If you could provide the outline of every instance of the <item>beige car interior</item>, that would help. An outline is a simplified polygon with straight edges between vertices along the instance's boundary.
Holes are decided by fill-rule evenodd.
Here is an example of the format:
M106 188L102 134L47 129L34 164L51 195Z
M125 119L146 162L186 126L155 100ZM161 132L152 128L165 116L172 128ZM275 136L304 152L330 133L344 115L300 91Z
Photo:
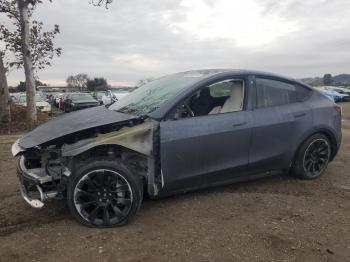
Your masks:
M231 93L222 106L217 106L212 109L209 113L210 114L215 114L231 112L241 111L243 107L244 87L243 81L228 81L224 83L221 84L227 85L231 89Z

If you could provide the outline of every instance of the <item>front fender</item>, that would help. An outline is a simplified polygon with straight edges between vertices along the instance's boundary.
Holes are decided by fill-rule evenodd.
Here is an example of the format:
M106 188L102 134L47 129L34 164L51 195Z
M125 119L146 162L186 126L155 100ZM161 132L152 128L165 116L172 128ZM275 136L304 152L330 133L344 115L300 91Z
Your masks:
M103 145L119 145L137 152L148 156L152 154L153 148L153 135L154 123L150 121L131 127L124 127L117 131L104 134L98 134L98 136L93 138L85 139L79 141L73 144L66 144L62 146L62 157L72 157L80 154L95 147Z

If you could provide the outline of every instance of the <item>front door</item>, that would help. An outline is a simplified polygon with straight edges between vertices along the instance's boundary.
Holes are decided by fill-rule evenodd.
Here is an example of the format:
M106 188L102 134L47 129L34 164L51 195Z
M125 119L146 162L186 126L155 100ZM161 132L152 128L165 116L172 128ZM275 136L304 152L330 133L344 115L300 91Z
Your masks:
M251 137L251 130L253 122L252 112L245 110L244 99L246 88L244 79L230 79L203 88L189 99L185 99L180 108L191 111L187 116L160 122L160 137L161 167L165 192L185 191L189 189L193 189L215 184L220 184L233 179L245 173L248 164L249 148Z

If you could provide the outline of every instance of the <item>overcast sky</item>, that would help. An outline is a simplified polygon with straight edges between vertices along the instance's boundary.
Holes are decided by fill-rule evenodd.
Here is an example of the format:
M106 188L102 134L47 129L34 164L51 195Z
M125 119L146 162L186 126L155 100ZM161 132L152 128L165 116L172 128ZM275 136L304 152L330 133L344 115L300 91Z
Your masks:
M54 0L52 4L42 4L34 15L48 26L60 25L61 33L56 42L63 50L62 56L53 60L53 66L38 73L40 79L52 85L65 83L66 76L82 72L94 76L106 77L108 82L114 85L122 84L127 85L144 78L155 77L174 72L202 68L231 68L264 70L293 77L318 76L327 73L350 73L350 0L344 0L221 0L115 0L108 10L94 7L88 4L89 0ZM9 76L9 84L16 84L24 77L22 72L13 71Z

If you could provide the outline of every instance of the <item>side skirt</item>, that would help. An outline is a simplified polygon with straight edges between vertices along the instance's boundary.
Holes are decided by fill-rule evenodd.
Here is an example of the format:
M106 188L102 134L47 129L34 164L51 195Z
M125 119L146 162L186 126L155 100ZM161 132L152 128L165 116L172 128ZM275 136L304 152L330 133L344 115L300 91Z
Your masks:
M280 175L287 172L286 170L273 170L265 172L261 173L253 174L248 175L246 174L242 176L235 177L229 180L217 182L217 183L204 184L200 186L193 187L189 187L185 189L182 189L174 191L160 191L158 196L150 196L150 198L155 199L163 198L169 196L179 194L183 194L185 193L203 189L225 185L241 182L243 182L255 180L262 178L267 177L278 175Z

